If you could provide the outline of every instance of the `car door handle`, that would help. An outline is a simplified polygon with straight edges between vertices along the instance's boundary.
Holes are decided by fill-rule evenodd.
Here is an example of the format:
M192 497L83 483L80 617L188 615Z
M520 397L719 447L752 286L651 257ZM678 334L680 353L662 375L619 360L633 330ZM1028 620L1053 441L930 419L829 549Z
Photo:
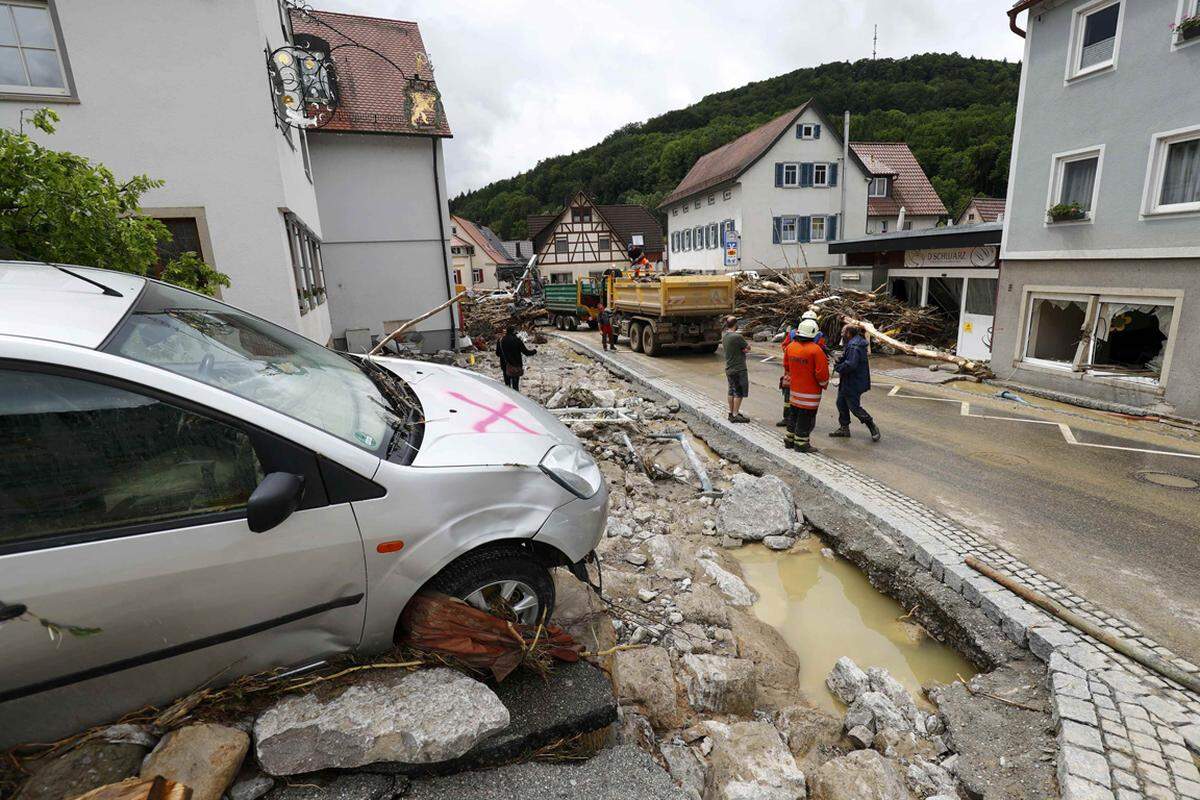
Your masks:
M8 621L24 615L28 610L26 605L22 604L15 604L9 605L0 603L0 622Z

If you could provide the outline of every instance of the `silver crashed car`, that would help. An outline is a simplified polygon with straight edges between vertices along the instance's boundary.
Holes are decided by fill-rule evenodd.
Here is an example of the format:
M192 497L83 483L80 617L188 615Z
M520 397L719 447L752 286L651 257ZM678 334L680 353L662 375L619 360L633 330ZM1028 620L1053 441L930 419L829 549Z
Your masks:
M229 305L152 280L115 272L59 265L0 262L0 745L55 737L150 703L162 703L204 684L283 665L302 667L338 651L380 651L392 645L401 611L417 590L430 586L485 608L503 602L524 621L536 621L555 604L550 568L567 565L578 575L606 526L608 492L596 463L567 429L538 405L483 376L438 364L340 354Z

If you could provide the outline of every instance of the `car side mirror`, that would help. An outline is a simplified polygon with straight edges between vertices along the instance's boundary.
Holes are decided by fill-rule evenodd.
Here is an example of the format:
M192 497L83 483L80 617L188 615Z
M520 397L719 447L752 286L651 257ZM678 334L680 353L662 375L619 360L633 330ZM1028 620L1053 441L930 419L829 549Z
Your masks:
M304 489L304 476L283 472L274 472L267 475L250 496L247 505L247 520L250 530L256 533L268 531L285 521L298 507L302 498Z

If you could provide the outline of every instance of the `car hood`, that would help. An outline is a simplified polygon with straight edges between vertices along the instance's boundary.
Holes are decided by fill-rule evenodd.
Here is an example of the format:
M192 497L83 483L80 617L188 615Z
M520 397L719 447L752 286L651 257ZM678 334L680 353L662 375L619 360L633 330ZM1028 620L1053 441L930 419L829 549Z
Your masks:
M558 444L580 445L579 440L556 418L538 404L493 380L466 370L430 363L391 358L375 358L376 362L402 378L416 394L424 410L425 428L418 454L412 465L416 467L507 465L537 466L550 448Z

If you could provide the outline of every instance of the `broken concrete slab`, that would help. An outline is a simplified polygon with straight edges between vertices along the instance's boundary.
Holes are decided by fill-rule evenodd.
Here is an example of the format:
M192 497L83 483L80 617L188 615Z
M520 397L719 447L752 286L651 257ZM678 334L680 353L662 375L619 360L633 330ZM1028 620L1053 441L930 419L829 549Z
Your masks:
M731 487L721 499L717 510L716 529L719 534L745 541L762 541L764 537L791 535L798 519L793 492L783 480L773 474L756 477L746 474L738 474L733 477Z
M192 800L219 800L238 774L250 745L250 737L240 730L216 724L194 724L167 733L142 764L140 775L144 778L162 777L187 786L192 790Z
M483 739L509 726L510 713L487 685L448 668L434 669L377 675L353 685L331 698L323 699L313 694L287 696L259 715L254 727L257 761L271 775L288 775L330 768L352 768L385 761L424 763L446 761L463 755Z
M633 703L639 706L655 730L664 730L681 725L683 718L675 683L674 672L669 654L663 647L649 646L644 648L617 652L616 657L615 678L621 703Z
M99 787L119 782L136 774L148 748L140 744L116 743L96 739L87 741L47 761L37 769L16 794L13 800L69 800Z
M753 604L757 599L757 593L746 584L741 578L717 564L714 560L707 558L698 558L696 562L705 575L725 597L728 603L733 606L745 607Z
M765 722L738 722L729 726L728 734L716 737L711 755L705 795L706 800L802 800L806 797L805 777L774 726Z
M868 675L851 659L846 656L841 656L835 663L834 667L827 676L825 682L827 688L844 703L848 706L854 703L860 694L869 690L870 686Z
M684 673L683 678L689 703L695 710L731 714L748 715L753 712L757 691L754 663L750 660L711 655L700 655L690 654L683 656Z
M857 750L847 755L832 759L821 766L813 777L811 797L815 800L908 800L908 793L898 766L873 750Z

